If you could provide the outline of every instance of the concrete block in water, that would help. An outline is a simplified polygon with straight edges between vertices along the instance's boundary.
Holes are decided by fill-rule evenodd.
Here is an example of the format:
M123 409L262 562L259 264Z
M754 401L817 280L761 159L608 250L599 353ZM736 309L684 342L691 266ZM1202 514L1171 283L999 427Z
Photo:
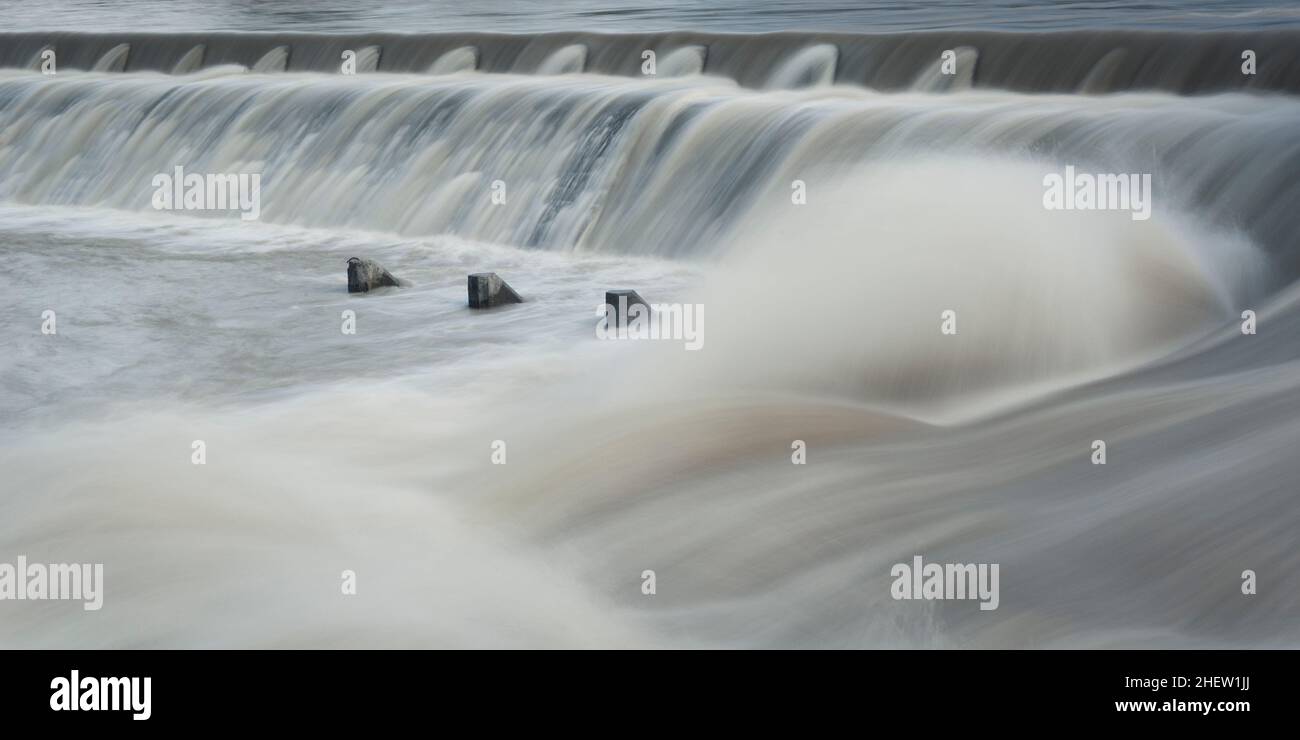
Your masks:
M487 308L495 306L523 302L522 298L502 279L494 273L479 273L468 275L468 299L470 308Z
M391 286L399 287L404 284L376 262L370 260L353 257L347 261L348 293L367 292L375 288Z
M609 326L614 327L626 326L629 319L628 313L633 305L643 305L643 316L648 317L651 309L648 303L633 289L606 291L605 301L607 306L606 321Z

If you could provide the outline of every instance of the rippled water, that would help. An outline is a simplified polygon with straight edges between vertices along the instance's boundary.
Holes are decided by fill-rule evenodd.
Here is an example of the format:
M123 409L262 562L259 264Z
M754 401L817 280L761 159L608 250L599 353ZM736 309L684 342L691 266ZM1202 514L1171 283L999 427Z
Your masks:
M834 0L667 0L660 2L577 0L481 0L473 3L456 0L378 0L371 2L328 0L307 3L290 0L130 0L43 0L0 3L8 30L198 31L203 30L268 31L272 30L456 32L533 32L563 30L642 31L680 29L748 32L793 30L896 31L943 29L1004 29L1039 30L1105 27L1224 30L1300 25L1300 7L1275 0L1158 0L1137 5L1123 0L1087 1L958 0L841 2Z

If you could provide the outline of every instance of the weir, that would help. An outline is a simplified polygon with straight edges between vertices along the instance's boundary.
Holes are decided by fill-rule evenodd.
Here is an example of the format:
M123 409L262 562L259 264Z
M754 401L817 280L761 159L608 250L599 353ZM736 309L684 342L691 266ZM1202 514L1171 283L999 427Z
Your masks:
M1142 640L1175 646L1300 644L1300 569L1288 542L1299 528L1300 338L1300 100L1283 88L1294 75L1294 34L1056 34L488 35L33 34L17 60L53 43L61 50L59 72L0 71L0 249L15 276L0 413L6 486L0 552L56 552L72 533L88 533L84 556L134 573L107 595L117 617L82 630L81 605L6 605L0 643L193 641L213 645L580 643L721 647L1112 645ZM1044 207L1045 177L1072 167L1106 187L1156 195L1152 218ZM258 174L262 219L153 211L150 195L204 204L234 177ZM344 296L338 267L353 254L349 283L385 282L385 261L414 288ZM604 296L639 317L610 337L600 296L614 285L648 290L652 311L633 289ZM459 294L464 269L501 270L525 290L530 306L486 308L519 297L496 273L474 273ZM369 599L389 563L403 568L393 601ZM1259 290L1246 279L1263 262L1267 276L1292 283L1284 292ZM323 570L321 556L340 543L361 556ZM1260 53L1260 78L1240 76L1243 45ZM338 609L340 568L346 599L361 578L361 611ZM1092 466L1089 443L1109 442L1110 465ZM640 73L645 48L657 50L657 80ZM358 76L339 74L344 50L359 53ZM946 311L960 314L960 334L942 332ZM204 176L202 191L185 189L181 172ZM1240 568L1250 568L1250 594L1237 591ZM959 74L938 66L951 48Z
M791 209L791 181L806 181L813 206L843 172L921 153L977 154L988 162L1027 163L1039 170L1025 208L1042 209L1042 176L1074 164L1080 171L1153 173L1159 211L1173 209L1239 227L1291 270L1300 271L1300 250L1293 249L1300 152L1294 145L1300 102L1281 95L1227 95L1207 101L1166 95L1036 96L990 91L955 103L950 95L872 95L850 91L772 94L741 89L702 75L654 80L561 76L321 74L285 80L231 70L220 75L14 73L0 79L0 125L7 143L0 151L0 201L152 212L153 177L182 165L187 173L261 174L261 222L382 231L417 237L447 235L535 249L589 251L667 258L708 258L729 249L734 227L752 216ZM298 58L299 51L257 49L277 63ZM206 47L204 65L222 60L220 44ZM491 199L497 181L510 195L498 204ZM195 59L191 38L176 50ZM1188 141L1196 142L1198 157L1185 157ZM133 43L131 59L150 50ZM978 78L988 65L980 56Z
M442 62L437 74L468 69L468 50L472 49L473 68L486 73L541 74L584 73L640 77L643 51L654 49L669 76L701 71L754 89L831 82L893 91L913 87L945 50L969 49L979 57L979 68L969 85L1028 92L1101 93L1129 90L1161 90L1182 94L1198 94L1240 89L1300 92L1300 30L1213 33L1121 31L1009 32L934 32L895 34L806 33L734 34L680 32L640 34L566 33L526 34L458 33L437 34L195 33L0 33L0 67L25 68L44 45L56 47L62 69L91 69L122 44L130 47L129 58L113 58L103 71L172 71L198 46L205 47L203 67L238 64L259 71L337 72L342 51L372 47L381 50L375 71L427 74ZM1255 75L1241 74L1241 54L1248 48L1261 60Z

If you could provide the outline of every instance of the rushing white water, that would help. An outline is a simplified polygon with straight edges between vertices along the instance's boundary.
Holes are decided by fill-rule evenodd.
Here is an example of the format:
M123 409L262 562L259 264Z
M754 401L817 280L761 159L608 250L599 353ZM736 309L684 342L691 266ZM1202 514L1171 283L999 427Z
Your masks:
M203 59L206 49L205 45L199 44L185 54L172 70L172 74L187 74L192 73L201 68Z
M154 175L181 165L198 172L257 172L263 176L263 219L286 224L374 229L412 235L451 233L501 244L670 256L709 253L750 210L788 203L790 181L921 151L984 152L1043 161L1043 172L1069 161L1101 171L1160 171L1163 204L1222 222L1237 218L1270 251L1283 247L1294 225L1285 200L1268 191L1286 186L1300 157L1287 146L1300 105L1288 99L1228 95L1193 99L1156 94L1090 98L983 93L952 101L927 95L885 95L849 88L793 93L758 93L709 78L664 79L632 84L618 78L556 77L288 76L233 75L192 79L147 74L105 77L72 73L50 80L34 73L0 73L2 139L0 198L18 202L150 210ZM505 204L492 204L489 185L497 179L509 185ZM1195 139L1205 155L1192 160L1181 155L1186 142Z
M284 46L278 46L268 51L251 66L252 71L258 73L280 72L284 71L287 65L288 57L288 47Z
M537 74L544 75L576 74L582 72L585 68L587 56L587 47L580 44L572 44L561 48L553 52L537 69Z
M843 54L805 43L772 90L707 73L711 50L661 56L655 79L580 73L600 57L598 44L538 49L536 74L479 74L485 49L462 43L407 74L381 72L389 52L360 48L357 77L293 71L289 49L249 52L253 65L207 49L182 67L121 73L0 71L0 287L11 302L0 360L0 556L106 564L106 608L94 616L69 603L30 603L0 619L0 646L712 645L801 646L1292 645L1300 639L1300 510L1293 501L1300 427L1300 310L1293 201L1300 105L1284 94L1031 95L1003 90L879 91L832 83ZM595 308L607 289L630 287L652 301L705 305L705 347L595 340ZM263 177L261 222L153 211L151 178L180 164L195 172L257 172ZM932 561L1001 563L1003 597L995 613L969 602L899 603L889 597L889 566L923 552ZM1148 222L1122 212L1056 212L1042 208L1043 176L1068 164L1104 171L1155 173L1156 205ZM483 313L465 308L465 274L498 271L528 302ZM348 296L342 267L354 254L379 260L410 287ZM1247 567L1270 585L1248 601L1237 589ZM1107 466L1088 464L1094 438L1111 445ZM1259 312L1259 335L1240 335L1241 310ZM358 573L358 596L339 595L340 571ZM955 338L937 331L944 309L960 315ZM808 443L808 465L790 464L794 439ZM44 310L58 313L58 335L39 333ZM508 465L491 464L493 441L508 442ZM643 570L657 571L657 595L641 595ZM207 464L190 464L193 440L206 441ZM339 332L345 310L356 312L356 335ZM793 181L805 184L807 203L792 202ZM505 183L505 203L492 203L493 181Z
M692 45L675 49L666 55L657 64L656 75L666 77L677 77L698 74L703 72L707 59L707 48L697 45Z
M838 59L838 49L832 44L818 44L799 51L773 72L769 87L779 89L789 89L831 84L834 80L836 64Z
M96 72L119 72L124 71L130 50L130 44L120 44L107 51L95 64L90 70Z
M430 74L452 74L458 72L472 71L477 68L478 58L478 50L471 46L465 46L450 51L441 56L430 68Z

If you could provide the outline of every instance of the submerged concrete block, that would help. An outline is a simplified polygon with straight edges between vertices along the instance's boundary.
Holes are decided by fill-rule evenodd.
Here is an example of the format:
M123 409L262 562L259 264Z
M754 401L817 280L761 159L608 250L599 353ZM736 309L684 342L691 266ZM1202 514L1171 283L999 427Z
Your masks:
M494 273L477 273L468 276L468 299L470 308L487 308L495 306L523 302L522 298L502 279Z
M640 305L644 307L644 316L648 316L651 309L648 303L634 290L607 290L605 300L607 307L606 320L608 325L612 327L625 326L629 320L629 312L632 305Z
M374 261L353 257L347 261L348 293L367 292L375 288L392 286L399 287L404 284L392 275L383 267Z

